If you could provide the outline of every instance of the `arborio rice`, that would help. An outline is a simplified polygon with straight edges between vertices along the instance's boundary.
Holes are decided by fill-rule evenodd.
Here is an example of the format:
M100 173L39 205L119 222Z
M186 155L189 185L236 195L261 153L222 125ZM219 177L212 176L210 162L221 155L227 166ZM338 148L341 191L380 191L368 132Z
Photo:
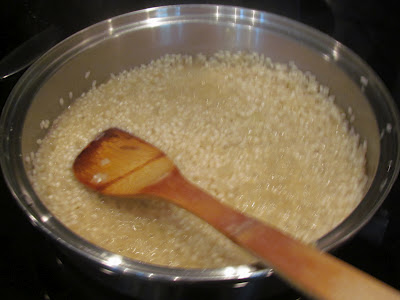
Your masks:
M366 182L365 165L365 147L359 146L359 138L349 130L344 113L334 104L328 88L321 86L312 75L302 72L293 64L272 63L269 59L257 54L220 52L210 57L198 56L167 55L150 63L110 78L108 82L95 86L71 105L52 125L33 161L32 180L36 191L45 204L57 218L72 230L86 239L108 250L139 260L162 265L196 268L220 267L256 262L255 258L235 245L201 220L181 209L161 200L134 200L106 197L89 190L75 179L72 170L73 161L82 149L100 132L111 127L117 127L130 132L157 146L172 158L186 177L227 204L276 227L306 242L313 242L340 223L355 207L363 197Z

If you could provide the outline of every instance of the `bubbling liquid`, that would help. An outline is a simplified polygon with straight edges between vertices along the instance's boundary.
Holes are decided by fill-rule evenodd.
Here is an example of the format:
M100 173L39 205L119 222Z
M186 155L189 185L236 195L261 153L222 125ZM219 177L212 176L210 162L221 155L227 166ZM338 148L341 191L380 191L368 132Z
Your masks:
M206 223L182 209L158 199L120 199L103 196L86 188L73 177L72 165L77 155L98 133L111 127L117 127L130 132L161 149L174 161L185 177L222 201L291 235L306 242L313 242L339 224L357 205L364 195L367 178L365 170L365 147L359 145L359 137L350 131L343 112L335 104L328 88L320 85L312 75L302 72L293 64L277 64L259 54L219 52L210 57L203 56L167 55L146 65L113 76L105 83L91 89L75 101L52 125L34 158L31 178L37 193L49 210L70 229L87 240L110 251L141 261L174 267L195 268L211 268L253 263L258 260L234 244Z

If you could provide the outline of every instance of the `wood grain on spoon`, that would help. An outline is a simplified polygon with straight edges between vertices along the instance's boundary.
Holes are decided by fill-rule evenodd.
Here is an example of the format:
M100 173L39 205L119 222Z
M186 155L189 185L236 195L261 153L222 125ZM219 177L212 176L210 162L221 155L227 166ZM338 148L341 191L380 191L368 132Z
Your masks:
M249 217L223 204L207 193L185 179L171 160L160 150L137 137L116 128L111 128L103 133L86 147L76 159L73 166L74 173L77 179L87 186L106 195L122 197L132 197L140 195L149 195L163 198L193 213L207 222L239 245L249 250L264 261L275 270L278 274L300 290L314 298L323 299L400 299L400 292L344 262L311 246L306 245L255 219Z

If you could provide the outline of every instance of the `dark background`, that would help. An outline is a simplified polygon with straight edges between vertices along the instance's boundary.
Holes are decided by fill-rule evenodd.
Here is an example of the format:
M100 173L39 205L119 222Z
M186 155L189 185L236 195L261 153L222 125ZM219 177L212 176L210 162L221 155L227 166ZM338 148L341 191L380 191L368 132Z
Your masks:
M144 8L163 5L187 3L207 3L224 4L247 7L283 15L312 26L326 33L353 50L372 67L385 83L398 106L400 102L400 53L399 38L400 20L394 4L398 1L348 0L303 0L247 1L157 1L100 0L86 1L69 0L47 1L43 0L19 1L0 0L0 60L20 45L40 33L51 28L58 34L54 43L85 27L105 19L127 12ZM17 205L0 175L0 299L115 299L119 296L85 277L72 267L55 263L56 252L50 243L32 227ZM350 241L333 254L400 290L400 207L399 202L400 184L398 179L389 196L373 219ZM0 81L0 103L2 108L12 88L23 72L14 75ZM293 291L281 296L281 299L297 299L300 295Z

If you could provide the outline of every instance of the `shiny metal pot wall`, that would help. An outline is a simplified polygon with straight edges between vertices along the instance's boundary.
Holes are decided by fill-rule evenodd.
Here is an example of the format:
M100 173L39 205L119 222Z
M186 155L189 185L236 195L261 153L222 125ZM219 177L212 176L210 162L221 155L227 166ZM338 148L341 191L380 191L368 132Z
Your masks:
M322 84L329 86L336 97L336 103L346 111L348 107L352 107L355 118L353 125L368 145L367 157L368 161L369 189L360 205L343 223L318 241L320 249L329 250L344 242L367 222L380 205L389 191L399 170L399 117L393 102L384 86L371 69L349 50L333 39L311 28L282 17L248 9L209 5L190 5L162 7L143 10L110 19L90 27L70 37L53 48L37 61L22 77L12 92L4 109L1 120L2 150L1 162L5 177L19 204L34 224L55 241L65 255L93 277L122 292L142 299L163 298L181 298L187 291L206 286L210 292L230 299L277 293L279 284L277 278L269 277L270 269L253 266L242 266L205 270L189 270L165 268L137 262L106 251L84 241L59 223L41 203L28 180L23 158L37 148L36 141L47 133L39 125L42 120L52 120L59 115L72 99L91 88L93 78L98 84L108 79L110 75L150 61L167 53L210 54L222 49L233 51L255 51L270 57L275 61L282 62L294 61L301 69L314 73ZM65 101L64 107L58 103L61 97ZM90 80L85 78L90 71Z

